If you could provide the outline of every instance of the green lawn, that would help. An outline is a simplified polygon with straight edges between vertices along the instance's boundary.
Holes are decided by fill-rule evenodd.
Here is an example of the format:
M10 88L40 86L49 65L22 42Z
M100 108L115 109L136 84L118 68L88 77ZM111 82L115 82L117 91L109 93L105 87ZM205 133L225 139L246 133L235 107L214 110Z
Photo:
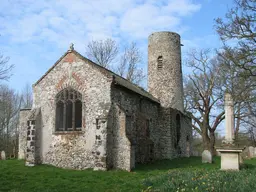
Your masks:
M136 169L132 172L121 171L117 170L109 171L97 171L87 170L83 171L67 170L44 165L33 167L24 167L24 161L12 160L0 161L0 191L25 192L35 191L42 192L56 192L62 191L66 192L89 191L149 191L256 191L256 159L247 160L243 169L238 172L225 172L219 170L220 164L220 159L216 158L214 164L201 164L201 157L192 157L188 158L182 158L171 160L158 161L152 164L144 165L138 165Z

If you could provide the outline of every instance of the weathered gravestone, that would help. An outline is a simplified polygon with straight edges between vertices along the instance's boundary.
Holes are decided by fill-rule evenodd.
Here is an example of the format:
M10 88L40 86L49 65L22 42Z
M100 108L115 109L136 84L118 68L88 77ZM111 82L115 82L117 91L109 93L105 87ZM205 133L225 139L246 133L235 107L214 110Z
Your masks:
M6 159L5 151L1 151L1 159L4 160Z
M204 150L202 154L202 163L212 163L212 155L210 151L208 150Z
M254 157L256 157L256 146L254 149Z
M248 154L249 158L253 158L254 156L254 147L253 146L249 146L248 150L249 148L249 156Z
M241 154L244 159L248 159L249 157L249 147L248 146L246 147L245 148L242 153L243 154Z

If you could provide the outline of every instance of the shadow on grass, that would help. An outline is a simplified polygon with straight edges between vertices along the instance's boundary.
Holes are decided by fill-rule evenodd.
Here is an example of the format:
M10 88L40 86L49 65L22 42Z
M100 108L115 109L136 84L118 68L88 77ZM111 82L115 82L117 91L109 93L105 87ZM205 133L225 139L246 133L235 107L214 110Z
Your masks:
M241 165L241 169L256 169L256 158L251 158L253 159L248 159L244 160L244 164Z
M163 160L155 161L151 163L145 164L137 164L135 169L133 171L137 172L138 171L145 171L162 170L166 170L180 168L199 168L212 169L216 169L220 168L220 157L214 157L213 162L212 164L206 163L203 164L202 161L201 157L188 157L190 158L182 157L184 158L180 158L169 160Z
M160 160L145 164L136 164L136 168L131 171L134 172L140 172L161 171L167 171L171 169L184 169L188 168L211 169L220 169L221 159L221 158L217 156L213 158L213 162L212 164L206 163L202 163L202 161L201 157L197 157L193 156L195 157L188 157L190 158L185 157L169 160ZM24 160L7 160L5 164L5 166L9 167L10 166L14 168L15 167L19 167L21 166L25 168L23 169L32 169L24 166ZM241 169L256 169L256 158L252 159L249 159L245 160L243 166L242 164ZM51 165L38 165L33 168L40 170L41 168L42 170L46 168L49 169L59 170L66 171L75 171L71 169L67 169L57 168ZM86 171L94 172L93 169L87 169ZM110 170L110 172L113 171L121 171L122 173L122 170ZM79 170L82 171L84 170Z
M247 176L249 177L251 183L253 184L256 167L256 159L248 160L244 160L248 170L241 171L239 174L220 171L220 157L214 157L214 162L211 164L203 164L201 161L201 157L191 157L189 158L182 158L167 160L156 161L149 164L139 165L131 172L116 170L105 171L81 170L71 170L58 168L48 165L41 165L33 167L26 167L24 161L18 160L12 160L0 161L0 191L11 191L28 192L33 191L52 192L73 191L71 192L90 191L109 191L113 192L118 191L140 191L146 187L154 185L165 186L170 184L169 179L173 177L176 184L179 185L184 185L183 180L186 179L188 183L194 186L194 179L192 182L191 178L196 178L196 182L195 185L200 185L204 182L207 183L209 178L212 182L219 178L219 186L224 180L228 183L233 183L235 175L238 183L243 178ZM227 175L230 179L229 180L225 179ZM176 191L178 190L168 190L166 191ZM204 192L208 190L200 190Z

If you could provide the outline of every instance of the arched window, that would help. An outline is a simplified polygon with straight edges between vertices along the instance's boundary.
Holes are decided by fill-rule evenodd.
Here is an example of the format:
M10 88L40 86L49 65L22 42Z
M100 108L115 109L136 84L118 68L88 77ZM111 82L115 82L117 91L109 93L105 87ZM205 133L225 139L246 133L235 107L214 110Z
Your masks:
M78 92L71 88L68 88L64 89L56 95L56 131L80 131L82 126L82 97L81 93Z
M180 116L178 113L176 116L176 139L177 143L176 144L178 145L181 135L180 130L181 132L181 127Z
M157 60L157 67L158 69L162 69L163 67L163 56L159 56Z

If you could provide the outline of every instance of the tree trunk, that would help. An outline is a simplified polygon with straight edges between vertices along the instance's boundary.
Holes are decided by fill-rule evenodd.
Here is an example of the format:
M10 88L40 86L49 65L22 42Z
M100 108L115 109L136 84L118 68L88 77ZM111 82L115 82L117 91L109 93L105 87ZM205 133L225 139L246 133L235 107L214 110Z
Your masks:
M238 104L237 117L236 124L234 136L235 136L235 140L239 139L238 138L238 135L240 126L241 116L240 111L241 107L240 106L241 104L240 103Z
M215 145L215 136L214 131L210 131L210 150L212 155L214 156L216 153L216 151L214 147Z
M210 150L210 139L207 133L207 130L203 130L205 131L202 131L202 135L203 145L203 149L206 150Z

